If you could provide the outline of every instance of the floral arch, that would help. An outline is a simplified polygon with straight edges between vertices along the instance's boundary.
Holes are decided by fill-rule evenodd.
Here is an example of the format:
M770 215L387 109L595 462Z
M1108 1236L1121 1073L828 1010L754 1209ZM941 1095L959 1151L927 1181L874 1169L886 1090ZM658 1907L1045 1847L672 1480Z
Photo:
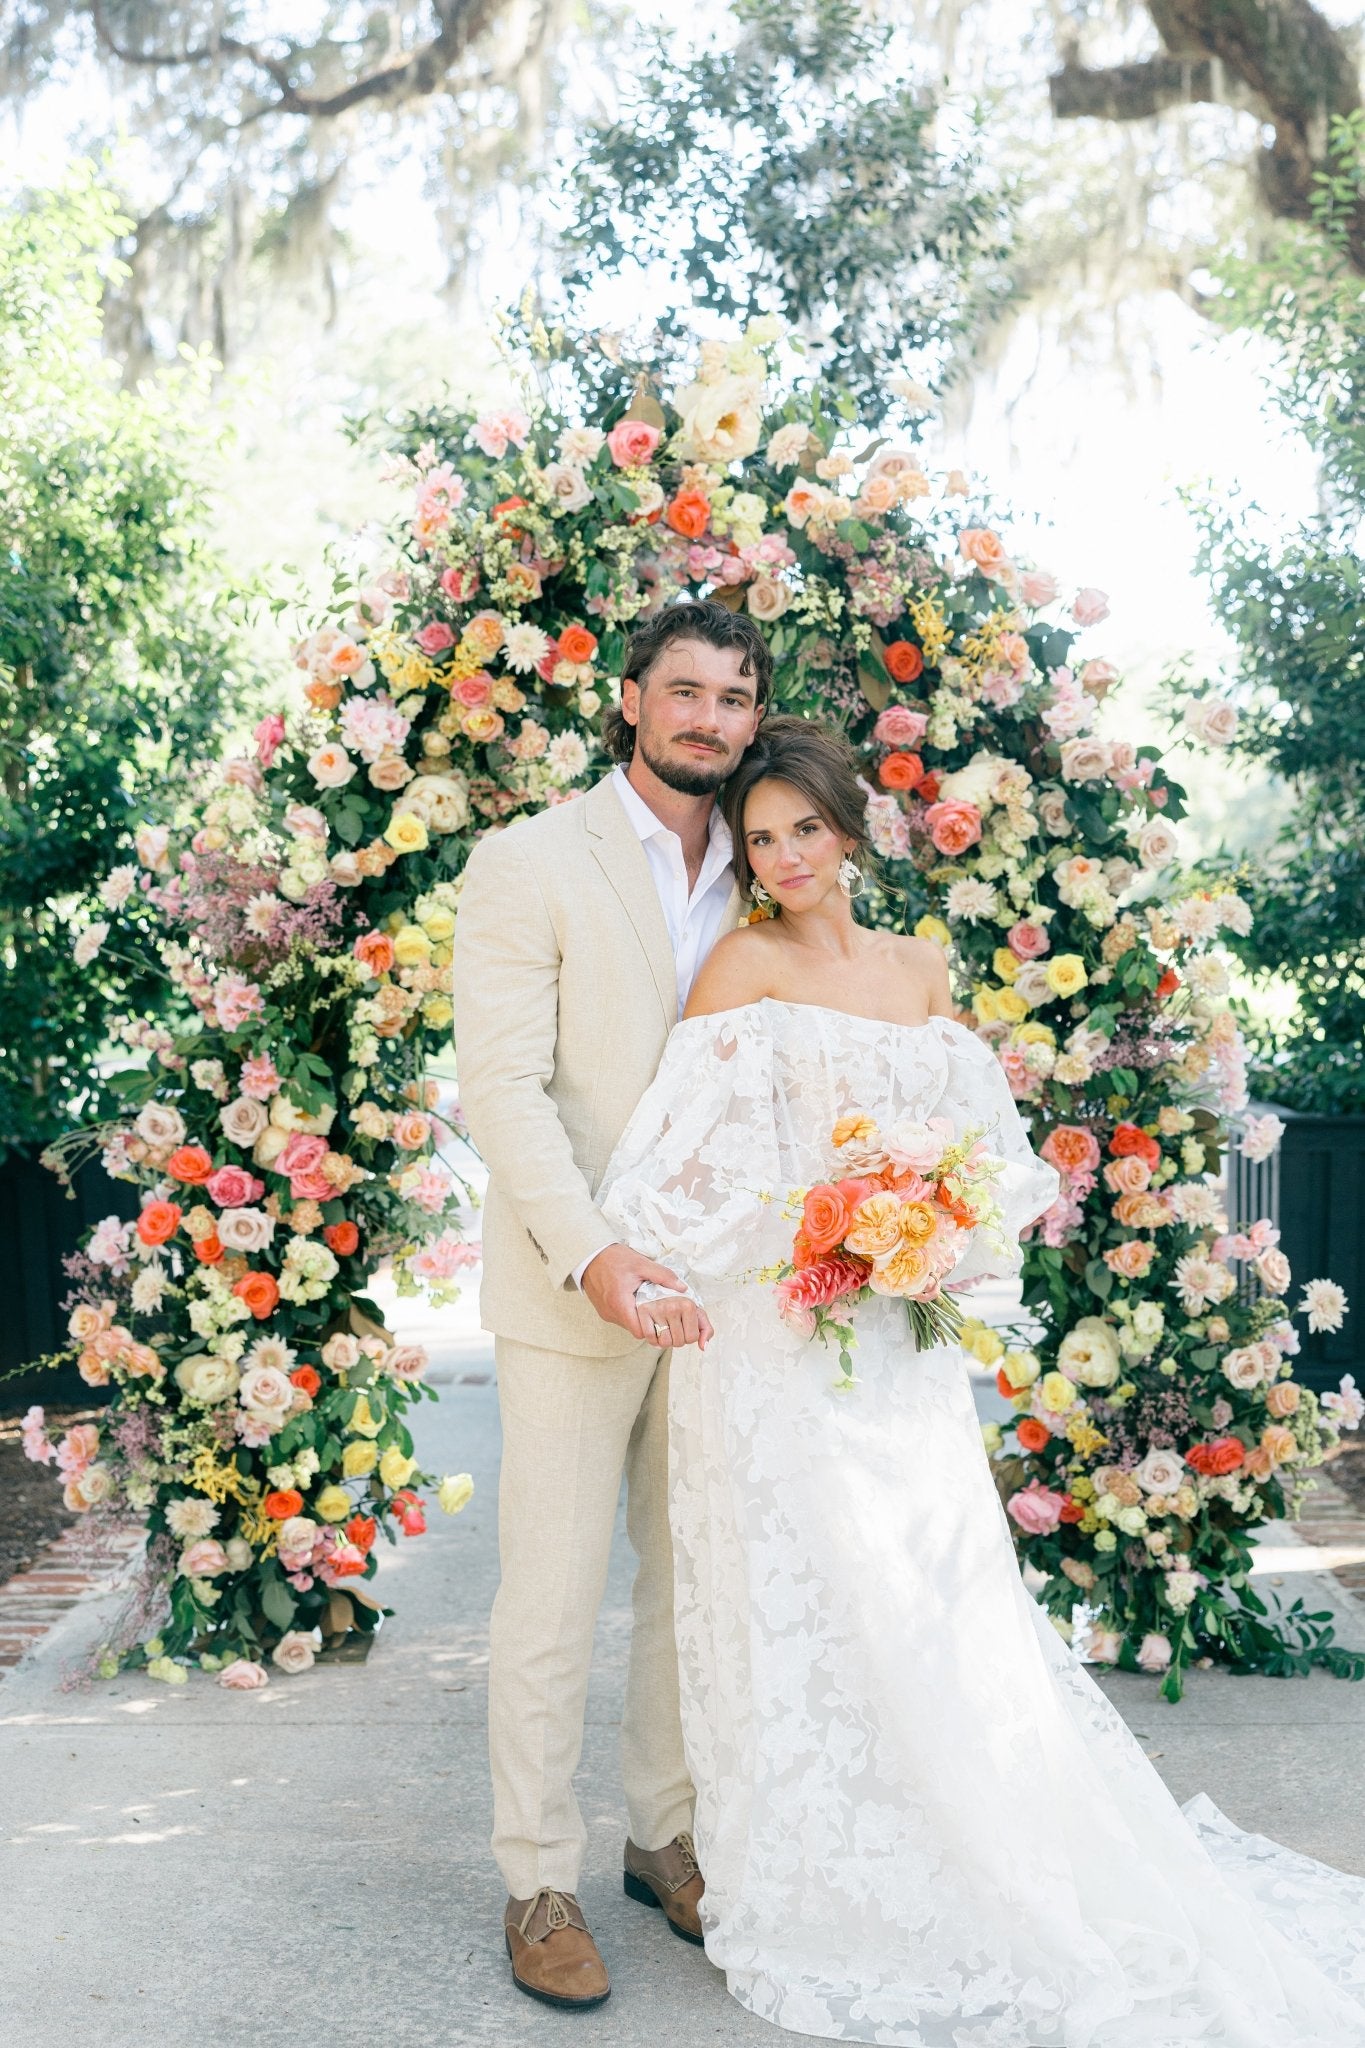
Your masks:
M1066 1191L1028 1245L1024 1290L1033 1341L968 1325L975 1355L995 1367L1013 1419L985 1434L1022 1555L1046 1574L1045 1601L1065 1632L1084 1601L1094 1656L1162 1672L1171 1696L1196 1655L1271 1669L1296 1656L1349 1665L1301 1619L1264 1620L1241 1606L1251 1528L1291 1508L1357 1400L1298 1386L1287 1266L1266 1223L1223 1216L1212 1172L1246 1091L1217 936L1248 917L1235 893L1198 887L1179 865L1180 794L1155 749L1097 735L1095 714L1117 677L1093 634L1108 611L1098 590L1064 596L1047 572L1013 560L961 475L932 476L915 451L868 438L829 394L776 383L776 327L758 322L736 341L704 343L694 381L657 399L645 374L606 406L545 343L527 351L522 402L482 416L456 410L412 424L387 474L405 500L391 555L297 651L300 685L179 831L147 826L102 891L110 919L80 934L78 948L159 943L183 1007L180 1029L129 1025L144 1062L120 1077L127 1116L57 1149L67 1160L91 1142L144 1192L137 1223L99 1225L80 1260L70 1339L86 1380L116 1386L108 1418L51 1443L38 1410L26 1425L30 1454L56 1462L73 1506L129 1509L146 1520L159 1620L107 1653L176 1678L189 1658L236 1678L268 1652L284 1670L378 1618L377 1537L421 1532L426 1494L460 1507L469 1483L419 1469L408 1422L424 1361L385 1331L363 1290L381 1260L443 1302L470 1262L425 1062L450 1036L448 984L462 867L474 838L544 804L571 801L602 768L597 728L635 615L683 594L709 593L764 623L784 708L837 720L864 757L870 830L921 934L938 939ZM1298 1305L1316 1328L1340 1315L1339 1289L1314 1280ZM1191 705L1191 730L1216 745L1236 714L1212 700Z

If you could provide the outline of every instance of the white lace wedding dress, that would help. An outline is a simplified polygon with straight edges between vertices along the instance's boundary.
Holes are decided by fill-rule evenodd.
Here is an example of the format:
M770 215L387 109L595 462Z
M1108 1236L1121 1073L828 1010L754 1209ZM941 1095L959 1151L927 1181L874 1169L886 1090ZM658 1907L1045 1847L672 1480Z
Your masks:
M1003 1192L1014 1233L1051 1201L1055 1177L1033 1155L993 1054L966 1029L943 1019L912 1028L769 999L679 1025L608 1170L604 1208L626 1240L688 1272L716 1327L712 1344L675 1355L671 1383L672 1499L684 1734L695 1785L707 1953L745 2007L795 2033L916 2048L1071 2048L1360 2048L1365 2042L1365 1884L1238 1829L1202 1796L1180 1810L1120 1718L1024 1588L982 1448L964 1357L956 1348L915 1354L900 1303L885 1299L860 1309L854 1391L834 1391L835 1357L781 1325L770 1286L742 1275L787 1253L786 1192L830 1174L829 1134L838 1115L865 1109L885 1128L903 1114L995 1127L990 1146L1011 1161Z

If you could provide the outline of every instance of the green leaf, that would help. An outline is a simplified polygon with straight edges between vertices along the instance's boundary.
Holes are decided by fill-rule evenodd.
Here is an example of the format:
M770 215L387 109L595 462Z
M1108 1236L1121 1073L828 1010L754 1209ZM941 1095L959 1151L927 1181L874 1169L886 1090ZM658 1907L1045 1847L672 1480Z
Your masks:
M261 1589L261 1606L268 1619L283 1632L292 1628L297 1608L296 1601L280 1577L263 1578Z

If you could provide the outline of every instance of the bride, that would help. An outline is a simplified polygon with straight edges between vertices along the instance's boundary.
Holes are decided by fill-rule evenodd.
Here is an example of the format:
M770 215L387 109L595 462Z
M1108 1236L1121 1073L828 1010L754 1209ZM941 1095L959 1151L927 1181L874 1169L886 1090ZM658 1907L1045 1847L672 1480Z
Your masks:
M725 792L739 881L777 914L728 936L714 951L608 1170L603 1207L626 1241L684 1273L704 1305L703 1346L674 1352L670 1394L671 1498L684 1735L694 1785L706 1952L742 2005L793 2033L917 2048L1164 2048L1197 2041L1232 2048L1360 2048L1365 2042L1365 1884L1238 1829L1202 1795L1180 1810L1118 1715L1024 1588L982 1447L964 1356L952 1346L916 1353L900 1300L878 1297L858 1309L853 1390L835 1392L832 1355L779 1321L773 1287L753 1274L790 1253L787 1191L829 1178L831 1126L846 1112L992 1126L987 1144L1009 1163L998 1187L1011 1243L1053 1200L1055 1175L1033 1155L993 1053L956 1020L939 948L857 926L849 905L864 850L863 797L843 743L801 718L770 718ZM662 1342L679 1316L676 1295L651 1304Z

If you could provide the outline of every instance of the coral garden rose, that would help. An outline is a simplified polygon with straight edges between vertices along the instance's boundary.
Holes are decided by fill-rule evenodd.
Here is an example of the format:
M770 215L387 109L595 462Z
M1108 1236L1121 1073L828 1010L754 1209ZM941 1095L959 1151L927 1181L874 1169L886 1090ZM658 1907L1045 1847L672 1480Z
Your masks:
M1116 1127L1109 1141L1109 1151L1114 1158L1135 1157L1140 1159L1154 1171L1160 1161L1160 1147L1156 1139L1138 1126L1127 1122L1120 1122Z
M885 788L899 790L913 790L922 782L924 775L923 761L919 754L911 752L894 752L886 756L879 765L878 778Z
M710 519L711 510L710 501L702 491L690 488L679 491L667 504L664 514L665 523L674 531L688 539L699 539L705 532Z
M176 1203L163 1201L151 1201L143 1208L136 1222L136 1233L140 1241L151 1248L166 1244L175 1234L181 1223L182 1211Z
M1246 1460L1246 1448L1240 1439L1230 1435L1214 1438L1191 1446L1186 1453L1186 1461L1193 1470L1207 1477L1224 1476L1239 1469Z
M282 1522L301 1515L304 1504L303 1495L295 1488L283 1488L266 1493L263 1505L264 1512L268 1518Z
M976 805L962 800L947 800L929 805L923 817L936 850L948 857L956 858L980 841L982 830L982 816Z
M578 665L591 662L598 649L597 637L588 629L580 624L573 624L563 630L559 637L558 644L560 659Z
M237 1297L244 1301L254 1317L261 1321L272 1314L279 1301L279 1287L274 1277L265 1271L256 1270L248 1273L235 1283L231 1291Z
M327 1226L323 1232L324 1241L331 1250L340 1256L351 1256L359 1245L359 1230L354 1221L347 1219Z
M1045 1449L1051 1440L1051 1435L1045 1424L1035 1418L1022 1416L1015 1424L1015 1434L1020 1447L1030 1453L1039 1453Z
M322 1383L321 1375L315 1367L305 1365L292 1370L289 1375L290 1383L311 1399L315 1399L321 1389Z
M1095 1171L1100 1159L1099 1145L1093 1133L1081 1125L1058 1125L1050 1132L1040 1147L1040 1156L1063 1172L1073 1175Z
M899 639L887 646L883 659L887 672L897 684L905 685L915 680L922 674L925 665L922 650L914 643Z
M206 1149L198 1144L177 1148L167 1162L166 1170L170 1177L186 1185L199 1185L207 1181L212 1172L212 1160Z
M805 1197L801 1227L813 1254L818 1257L833 1250L845 1236L851 1220L851 1211L847 1200L839 1188L831 1184L821 1184L812 1188Z

